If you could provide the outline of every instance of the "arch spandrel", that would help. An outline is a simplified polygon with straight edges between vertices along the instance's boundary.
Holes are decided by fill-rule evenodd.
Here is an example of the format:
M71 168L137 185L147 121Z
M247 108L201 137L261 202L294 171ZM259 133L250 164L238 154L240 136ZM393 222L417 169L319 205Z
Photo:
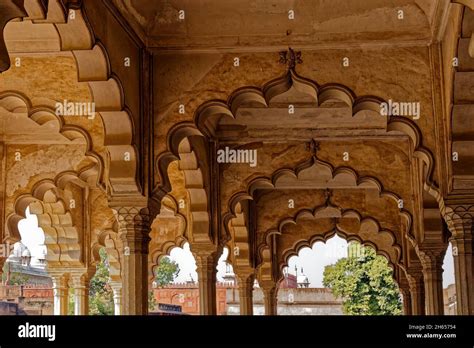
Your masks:
M94 43L93 34L85 19L80 3L54 1L48 3L48 8L43 11L45 17L28 24L33 28L55 28L58 36L49 39L59 43L61 52L50 54L53 56L33 56L42 49L28 44L48 36L47 31L39 30L34 40L28 36L27 31L14 31L21 38L6 36L7 42L23 41L25 46L30 48L25 50L13 45L9 48L13 51L18 50L33 54L24 58L23 66L33 70L24 76L28 76L31 81L26 85L15 76L15 69L11 69L0 76L0 81L8 83L8 79L13 79L13 87L23 86L34 103L44 102L46 97L55 102L56 95L50 94L60 89L65 99L56 102L89 103L95 106L95 117L67 117L68 121L85 129L94 143L96 152L100 153L107 168L105 168L107 188L111 193L124 193L131 194L140 192L140 185L137 181L138 168L137 149L133 136L134 128L131 114L124 104L124 93L120 82L116 76L112 76L108 56L103 45ZM27 9L32 16L41 16L41 11L31 6ZM54 66L56 72L61 71L62 78L55 78L56 74L46 74ZM68 15L71 5L74 10L74 18ZM62 66L56 63L62 60ZM22 73L28 72L23 68Z
M99 171L96 163L88 159L84 155L84 146L49 145L49 146L43 145L8 146L6 159L7 167L5 198L5 208L7 214L11 213L17 197L21 195L32 191L37 183L43 180L54 180L61 176L54 173L66 173L71 172L93 185L96 185ZM16 162L15 158L19 152L21 156L21 160Z

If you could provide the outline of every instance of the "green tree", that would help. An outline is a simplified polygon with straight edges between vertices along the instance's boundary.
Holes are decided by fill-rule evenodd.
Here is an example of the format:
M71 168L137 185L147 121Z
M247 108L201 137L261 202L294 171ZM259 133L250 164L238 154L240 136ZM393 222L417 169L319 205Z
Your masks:
M158 286L162 287L169 284L173 282L178 275L180 271L178 264L174 261L167 257L163 257L160 261L156 271L156 275L155 280Z
M89 290L89 314L94 315L113 315L114 313L113 291L110 286L109 281L109 274L107 256L105 249L103 247L99 252L101 260L97 265L95 275L91 278Z
M29 281L30 277L27 275L22 273L16 272L11 272L10 274L10 278L7 285L26 285ZM2 280L1 278L2 283L5 283L10 266L9 262L5 262L3 266L2 275Z
M338 260L336 264L325 266L323 281L324 286L330 288L335 296L343 298L343 307L344 313L351 315L397 315L401 314L402 306L398 289L392 277L392 271L384 257L376 255L375 251L371 248L362 247L357 243L350 243L348 252L349 257Z
M153 312L156 308L155 308L157 305L156 299L155 299L153 290L151 291L149 291L148 298L148 308L149 312Z

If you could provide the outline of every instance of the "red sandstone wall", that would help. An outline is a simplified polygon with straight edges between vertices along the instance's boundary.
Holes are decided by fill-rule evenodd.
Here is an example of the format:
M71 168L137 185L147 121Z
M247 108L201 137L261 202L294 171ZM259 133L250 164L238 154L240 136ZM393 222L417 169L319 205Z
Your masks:
M182 306L182 312L191 315L199 315L199 290L197 286L189 286L177 284L172 286L163 288L154 288L154 294L156 302L160 303L178 305ZM227 310L226 299L226 287L217 287L217 315L225 315Z

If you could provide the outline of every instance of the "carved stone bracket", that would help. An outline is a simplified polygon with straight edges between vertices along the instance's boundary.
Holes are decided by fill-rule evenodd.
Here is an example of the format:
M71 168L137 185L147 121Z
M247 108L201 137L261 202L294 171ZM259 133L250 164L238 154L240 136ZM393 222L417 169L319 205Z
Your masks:
M443 206L441 210L451 234L453 239L457 239L459 237L466 236L470 235L472 239L473 230L474 210L474 205L449 205L447 206Z
M10 60L6 46L3 32L5 27L7 23L13 19L27 16L27 13L24 7L24 1L20 0L8 0L0 2L0 73L5 71L9 69L10 65Z

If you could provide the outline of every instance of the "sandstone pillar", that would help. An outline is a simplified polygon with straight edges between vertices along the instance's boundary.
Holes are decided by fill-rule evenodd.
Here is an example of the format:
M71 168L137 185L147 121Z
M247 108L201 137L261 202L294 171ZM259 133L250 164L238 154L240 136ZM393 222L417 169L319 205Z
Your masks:
M425 303L424 284L422 272L418 272L407 276L410 290L411 308L412 315L425 315Z
M404 315L412 315L412 303L410 291L408 287L407 288L403 287L401 287L399 288L403 298L403 311Z
M443 245L441 248L419 250L418 255L419 253L423 269L424 290L425 300L425 313L428 315L444 315L444 301L443 297L442 274L443 272L442 265L446 249Z
M198 251L194 253L196 260L198 277L200 308L200 315L217 315L216 292L216 277L217 269L216 271L217 261L216 252L204 251Z
M253 270L250 270L246 272L237 270L236 275L238 283L239 298L240 310L240 315L253 315L253 288L255 277Z
M277 315L277 289L278 291L276 284L272 282L265 282L260 284L263 292L264 302L265 311L265 315Z
M3 269L6 259L6 257L1 257L0 255L0 284L3 284L2 278L3 280Z
M68 297L69 293L68 288L68 284L69 278L67 274L53 274L52 277L53 286L54 306L54 315L68 315L68 309L69 299Z
M114 309L114 315L121 315L122 313L122 284L119 282L111 282L111 287L113 291Z
M452 243L454 264L455 274L457 309L459 315L474 315L474 270L473 247L473 228L474 206L458 205L447 207L444 215L451 234L450 242Z
M71 272L72 287L74 291L74 315L89 315L89 289L90 273L86 271L82 272Z
M123 255L122 282L123 280L122 297L123 301L122 304L123 314L130 315L143 315L147 314L148 308L148 282L147 271L149 236L149 217L147 209L140 209L133 207L122 207L117 210L119 221L119 235L124 245Z

